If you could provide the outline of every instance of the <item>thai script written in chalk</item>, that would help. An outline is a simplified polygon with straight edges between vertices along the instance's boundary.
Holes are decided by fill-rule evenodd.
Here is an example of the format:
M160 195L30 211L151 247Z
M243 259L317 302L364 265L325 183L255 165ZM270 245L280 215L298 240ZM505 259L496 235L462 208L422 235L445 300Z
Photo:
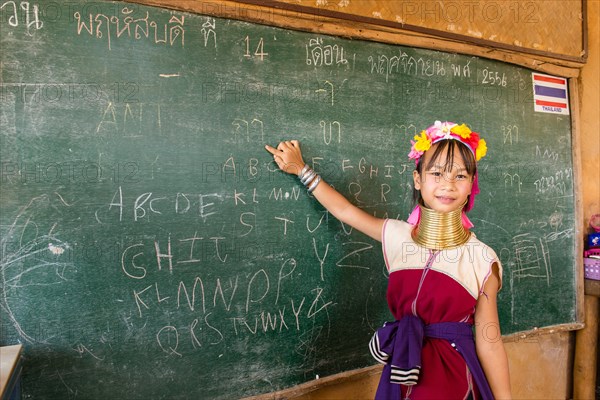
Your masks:
M184 26L185 20L185 16L172 15L167 23L159 23L151 18L148 11L138 18L134 18L134 10L127 7L122 7L120 14L111 16L101 13L90 13L85 17L77 10L73 15L77 22L77 35L87 32L91 36L107 41L108 47L110 51L114 39L126 38L154 40L154 44L159 44L173 46L178 43L183 47L185 43L185 31ZM208 36L214 35L214 23L204 27L205 43L205 47L208 42Z
M24 1L19 3L19 5L14 1L6 1L0 7L1 14L8 13L7 23L12 27L19 27L20 21L22 26L25 26L27 35L32 35L32 29L38 30L43 27L43 23L39 18L39 8L37 4L32 5L28 2Z

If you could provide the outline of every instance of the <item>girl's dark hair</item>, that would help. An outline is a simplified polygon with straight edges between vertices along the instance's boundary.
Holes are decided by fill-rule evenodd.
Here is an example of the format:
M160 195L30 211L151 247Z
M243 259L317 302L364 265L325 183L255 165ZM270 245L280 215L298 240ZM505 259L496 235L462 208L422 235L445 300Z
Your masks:
M467 173L472 177L474 177L476 173L476 160L471 150L464 144L457 140L451 139L445 139L436 143L437 145L432 154L426 166L423 166L424 154L419 160L415 169L422 178L423 169L427 170L431 168L435 165L443 165L444 172L450 172L452 168L453 164L455 150L457 149L465 165ZM413 188L413 200L415 205L417 204L424 205L420 191ZM439 159L447 147L448 150L446 158L442 163Z

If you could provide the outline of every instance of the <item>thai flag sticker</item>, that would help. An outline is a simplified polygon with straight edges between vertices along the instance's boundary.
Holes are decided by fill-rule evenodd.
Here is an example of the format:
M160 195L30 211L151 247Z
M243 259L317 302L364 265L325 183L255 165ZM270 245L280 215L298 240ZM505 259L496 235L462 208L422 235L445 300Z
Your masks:
M534 108L536 112L542 112L569 115L569 105L567 83L567 79L538 73L532 73L534 101Z

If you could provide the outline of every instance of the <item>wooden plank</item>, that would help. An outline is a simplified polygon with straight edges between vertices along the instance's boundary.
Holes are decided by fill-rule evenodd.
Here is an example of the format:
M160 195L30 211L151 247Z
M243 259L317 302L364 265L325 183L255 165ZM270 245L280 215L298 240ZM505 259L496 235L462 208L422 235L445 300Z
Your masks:
M279 400L296 398L332 385L337 385L367 378L374 375L380 375L384 366L380 365L375 365L369 367L345 372L318 379L313 380L286 390L246 398L243 400Z
M581 143L580 114L580 97L578 79L569 79L569 98L571 114L572 147L573 167L573 184L575 200L575 229L574 233L575 237L583 237L584 231L583 200L582 196L583 192L582 188L583 184L581 179L582 175L581 156ZM577 257L578 266L576 269L576 290L577 296L576 307L577 321L584 321L584 272L582 256L583 256L583 244L581 240L575 241L575 253Z
M14 371L20 356L22 349L22 345L21 344L17 345L7 346L0 347L0 398L3 398L9 382Z
M585 295L589 295L593 296L600 297L600 280L585 279L584 281Z
M595 296L585 296L585 316L586 324L585 328L576 333L576 340L575 357L573 369L573 399L591 399L595 398L595 387L597 363L598 328L599 298Z

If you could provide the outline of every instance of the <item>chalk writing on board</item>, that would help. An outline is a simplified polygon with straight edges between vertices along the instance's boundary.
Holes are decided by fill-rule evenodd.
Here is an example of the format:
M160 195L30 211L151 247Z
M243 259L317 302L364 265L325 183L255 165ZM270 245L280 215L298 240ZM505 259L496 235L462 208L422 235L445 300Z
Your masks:
M313 157L309 160L305 160L319 173L323 173L330 179L334 180L350 174L355 175L360 179L376 180L376 178L394 179L396 184L402 184L412 182L412 177L409 163L397 163L386 161L379 163L375 163L371 160L364 157L358 158L346 158L339 160L331 159L325 160L321 157ZM249 182L267 181L272 182L280 173L273 162L261 162L256 158L249 158L240 161L232 155L222 162L202 162L202 182L239 182L243 180ZM265 195L271 200L272 188L258 191L256 187L249 190L247 188L235 189L230 194L236 204L240 203L245 204L249 201L256 203L263 201ZM318 140L321 141L321 131L318 135Z
M520 297L519 284L521 280L540 280L550 286L552 275L552 269L548 244L544 238L536 237L529 233L518 235L513 238L513 250L514 260L511 264L509 280L511 295L511 319L513 323L519 314L517 310L517 306Z
M320 256L317 247L316 239L314 237L312 238L313 244L313 248L316 256L319 261L320 267L320 273L321 281L324 281L324 276L323 271L325 260L326 260L329 249L329 243L326 244L324 251L322 256ZM307 228L308 226L308 220L307 222Z
M216 31L216 20L213 18L208 18L207 21L202 24L201 34L202 32L204 39L204 45L206 48L211 37L212 37L214 48L218 47L217 46Z
M337 137L337 143L341 143L341 126L340 122L336 121L331 122L327 123L324 121L320 121L320 127L322 128L323 140L326 145L330 144L332 140L332 136Z
M373 249L373 245L368 243L362 242L349 242L341 244L344 246L348 245L355 248L351 251L348 249L349 252L336 262L336 266L346 268L355 268L370 269L368 266L355 264L350 261L346 261L346 259L353 257L358 254Z
M514 140L514 143L519 143L519 129L517 125L503 125L501 127L500 126L503 137L503 143L512 145Z
M216 193L186 193L178 192L171 196L161 195L157 195L152 192L146 192L138 195L133 202L127 204L123 194L122 186L119 186L113 195L108 205L105 209L105 216L109 213L118 213L120 222L123 222L125 210L131 210L128 215L133 218L133 222L144 221L149 221L152 216L158 216L166 214L169 209L174 215L181 215L190 212L202 218L206 222L207 217L217 214L219 203L223 203L223 195ZM96 219L100 218L97 212ZM128 217L126 220L131 221Z
M552 269L549 256L548 244L541 238L534 238L530 233L518 235L513 238L513 246L515 254L516 268L511 273L513 278L519 280L525 278L541 278L547 282L545 283L549 286L552 275Z
M549 287L552 283L553 275L552 258L558 256L552 251L563 251L552 246L552 242L572 237L575 230L571 227L561 230L564 223L564 214L559 211L554 211L550 216L539 219L531 219L521 222L518 227L518 231L525 232L513 235L501 226L485 220L480 220L481 224L490 224L499 235L506 235L509 245L497 249L504 271L504 279L510 292L510 317L512 323L519 323L518 319L523 313L521 307L523 297L531 295L527 289L527 281L540 281ZM552 228L551 232L543 232L547 228Z
M185 16L180 16L172 15L167 24L163 23L161 27L155 20L151 20L147 10L143 18L134 19L134 10L127 7L122 7L120 16L115 15L111 16L101 13L95 14L91 13L87 16L82 16L80 12L76 11L73 15L77 22L77 34L81 35L85 30L89 35L98 39L106 40L108 49L112 49L111 41L115 39L126 38L134 38L135 40L146 39L154 39L154 43L173 46L177 42L183 47L185 44L185 31L184 26L185 20ZM205 48L207 42L205 37Z
M139 102L133 103L116 104L112 102L108 102L106 106L101 109L101 114L95 133L108 133L119 134L130 137L138 137L151 131L160 135L162 131L161 112L161 104L151 104Z
M190 335L194 350L200 349L203 343L199 333L203 327L210 329L209 344L214 346L222 342L225 338L248 335L255 335L259 332L277 334L290 330L305 332L307 326L311 326L316 316L321 313L328 313L328 309L337 303L328 299L324 289L318 286L301 296L301 300L290 298L280 302L281 287L292 277L297 265L296 259L287 259L282 264L276 279L271 278L265 269L260 269L252 274L237 275L225 281L218 278L212 282L199 276L190 281L178 281L177 289L165 287L162 283L156 282L139 289L133 289L132 298L140 319L146 319L169 310L189 310L191 329L170 325L161 326L156 332L156 339L159 349L168 354L182 356L179 339L182 334ZM226 317L217 318L212 316L218 310L225 311ZM267 300L268 294L270 299L276 294L275 301ZM199 313L204 317L196 318Z
M520 194L523 183L519 174L517 173L512 174L508 173L504 173L504 182L505 188L510 187L512 187L511 188L516 186L518 193L519 191Z
M291 193L287 191L283 194L283 188L279 187L281 188L273 188L269 194L268 197L269 200L276 200L291 199L298 200L300 196L301 191L299 187L292 187Z
M443 61L428 59L424 59L420 57L417 59L398 49L398 55L389 56L382 54L368 56L369 70L371 74L375 74L384 75L387 83L390 75L401 73L400 74L430 76L446 76L446 70ZM468 66L462 68L465 72ZM452 64L454 70L456 65ZM463 76L470 76L470 71L469 74Z
M417 129L415 125L413 124L394 124L394 126L390 129L390 133L391 135L395 135L402 134L404 139L405 138L411 138L417 134Z
M306 49L306 64L308 65L317 67L324 66L342 65L347 66L348 64L343 46L336 44L324 44L324 39L320 37L309 39L309 43L305 45ZM353 57L355 57L354 53Z
M559 153L555 151L553 151L547 148L542 152L542 151L539 145L536 145L536 158L549 159L554 161L558 161Z
M553 196L572 196L573 183L572 178L572 168L566 168L566 169L558 171L552 175L542 176L534 182L535 188L538 195Z
M25 19L24 24L27 35L32 36L32 28L37 31L43 27L43 21L40 20L39 15L39 6L36 4L31 5L28 1L23 1L19 2L19 6L17 6L17 2L13 1L6 1L0 6L0 10L4 11L6 6L6 11L13 14L9 16L8 21L9 26L18 27L20 23L19 14Z
M315 90L315 93L327 93L327 94L331 93L330 95L331 103L332 107L335 103L334 88L334 84L327 80L326 80L322 86L326 88L320 88Z
M253 272L237 274L233 277L223 278L212 275L198 275L191 279L180 280L176 287L153 279L157 272L175 275L186 265L214 265L213 261L206 259L206 251L202 257L194 251L211 242L213 247L212 256L223 264L229 260L231 245L221 245L226 241L235 246L236 242L221 236L202 235L196 231L192 236L182 238L170 237L153 240L151 244L139 242L127 246L121 255L121 268L126 278L147 282L141 286L132 287L131 298L139 318L147 319L172 310L190 310L189 323L160 325L154 333L158 350L175 357L181 357L190 350L181 344L192 342L193 351L202 349L206 345L215 346L232 337L272 333L276 334L295 329L305 335L315 327L316 317L335 304L321 287L314 287L309 294L283 300L280 295L283 286L294 277L298 264L294 258L285 259L275 277L271 269L259 268ZM372 249L371 245L361 243L347 242L354 249L337 262L338 267L363 268L360 253ZM239 220L252 229L241 232L242 236L251 234L256 223L256 213L241 213ZM314 271L324 280L323 267L332 244L325 243L325 253L316 250L316 258L320 260L320 271ZM311 215L306 215L306 230L315 232L327 217L325 212L316 225L309 222ZM284 231L295 222L285 216L273 216L282 222L281 226ZM147 193L137 197L138 207L148 203L151 194ZM122 201L122 189L112 199L120 208ZM227 313L224 317L216 312L222 308ZM324 329L330 331L328 327L317 326L319 332ZM184 258L177 246L183 246ZM264 249L272 248L262 243Z
M260 38L256 44L256 47L253 53L251 53L251 40L249 36L246 36L244 39L246 46L246 50L244 54L244 57L248 58L252 58L253 56L260 57L260 60L263 61L265 56L266 56L270 55L264 51L264 40L261 36Z
M465 65L457 64L452 63L451 65L452 75L455 77L464 77L468 78L471 76L470 65L471 60L469 60Z
M535 229L540 230L549 227L554 231L546 235L546 241L553 241L566 236L572 235L573 231L573 228L568 228L564 230L560 231L559 230L563 225L564 217L563 213L556 211L550 215L547 221L545 219L536 221L537 220L532 219L522 222L519 226L519 230L523 231L530 229Z
M246 139L245 142L250 142L252 137L254 137L256 142L265 143L264 130L264 126L263 121L256 118L252 119L249 123L247 120L240 118L235 118L232 123L235 128L234 132L233 132L237 142L238 135L240 135Z
M500 73L497 71L491 71L486 68L482 69L482 77L481 84L485 84L494 86L499 86L506 87L508 83L507 78L505 73Z

